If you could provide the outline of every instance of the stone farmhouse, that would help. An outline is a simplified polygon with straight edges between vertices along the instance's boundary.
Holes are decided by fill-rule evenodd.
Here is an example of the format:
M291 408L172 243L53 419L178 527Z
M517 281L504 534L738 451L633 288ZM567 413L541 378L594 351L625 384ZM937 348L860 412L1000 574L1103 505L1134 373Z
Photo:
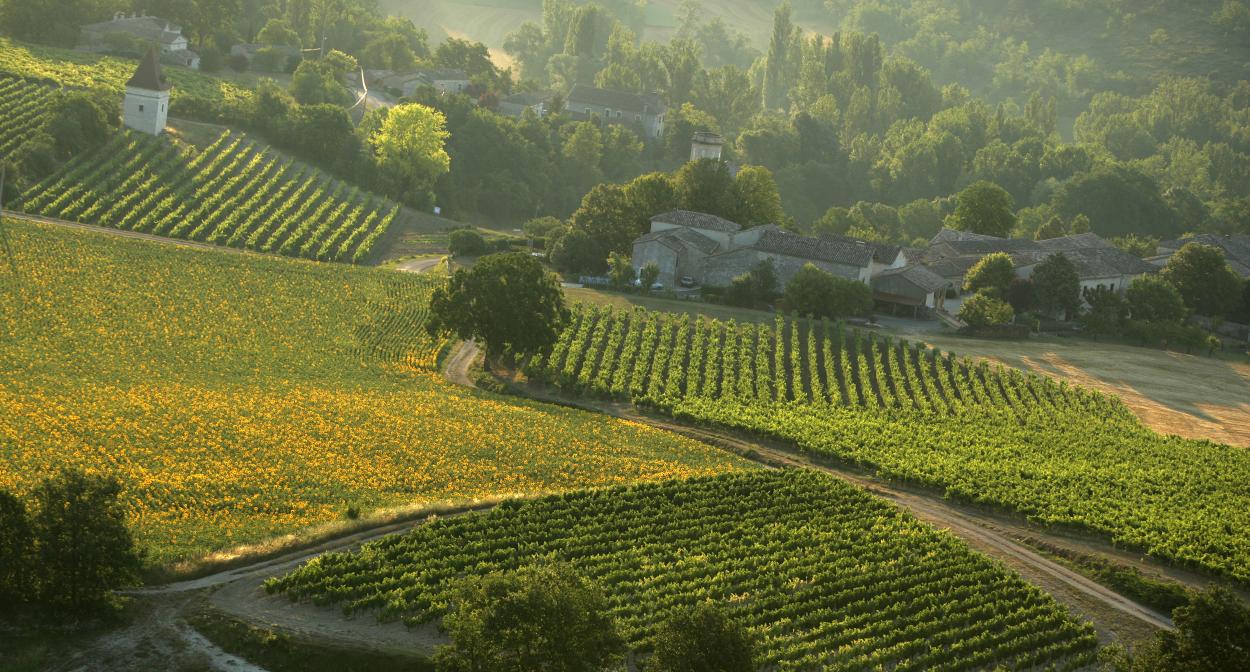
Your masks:
M469 77L463 70L448 68L425 69L399 73L388 70L365 70L365 77L368 82L384 89L398 91L402 96L411 97L419 87L431 86L442 94L463 92L470 84Z
M112 20L83 26L81 30L80 49L92 51L109 51L117 48L120 43L128 41L137 47L151 46L157 49L161 59L166 62L198 70L200 59L199 55L188 48L188 41L179 25L157 17L134 14L128 16L123 13L116 13Z
M949 282L921 267L908 265L906 256L900 247L869 242L843 236L810 237L790 232L772 224L744 229L736 223L710 214L677 210L652 217L650 231L634 241L632 263L636 270L653 262L661 270L657 281L672 288L688 277L697 284L718 287L729 286L735 277L748 273L763 261L772 262L781 288L805 265L811 264L836 276L869 284L879 302L908 308L915 312L942 309Z
M1250 235L1242 234L1225 235L1207 234L1198 234L1188 237L1160 242L1157 247L1158 255L1147 259L1149 263L1159 267L1163 267L1175 252L1188 243L1197 243L1214 246L1223 250L1227 264L1243 279L1250 278Z
M568 95L564 110L573 120L585 120L595 116L610 124L639 125L645 136L652 139L660 137L663 133L666 108L656 93L642 95L611 89L601 89L576 83Z
M517 117L522 116L527 109L532 110L537 116L541 117L546 115L551 100L554 94L550 92L528 91L515 93L501 99L498 104L497 111L501 114Z
M1057 253L1062 253L1073 262L1081 282L1082 291L1088 288L1105 287L1122 293L1133 279L1158 270L1156 266L1125 252L1092 232L1039 241L1023 239L1006 239L944 229L931 240L930 247L921 254L920 261L932 272L950 283L957 293L962 290L966 273L987 254L1005 252L1012 257L1018 277L1028 278L1040 262Z

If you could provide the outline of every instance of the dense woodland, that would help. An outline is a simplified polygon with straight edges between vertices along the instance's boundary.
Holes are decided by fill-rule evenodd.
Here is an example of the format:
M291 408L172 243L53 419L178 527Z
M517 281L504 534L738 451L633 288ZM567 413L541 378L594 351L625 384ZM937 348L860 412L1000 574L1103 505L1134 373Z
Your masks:
M1189 231L1245 232L1250 214L1250 84L1242 78L1250 33L1250 6L1243 2L1204 3L1154 2L1147 8L1124 2L1035 3L826 1L779 5L770 40L763 50L695 2L684 3L679 27L668 43L638 40L644 18L635 4L544 0L541 24L525 23L502 46L515 60L516 73L492 65L486 46L452 38L436 46L408 21L382 15L372 3L361 1L145 0L133 7L180 21L210 68L220 67L230 44L241 41L324 48L330 57L300 63L288 89L263 83L247 109L194 109L193 114L247 125L376 189L418 205L437 203L455 217L517 223L541 215L567 218L600 182L624 183L643 173L676 171L687 158L692 131L706 128L726 135L728 159L767 170L762 207L773 220L800 229L908 243L931 236L954 209L953 195L976 181L994 182L1011 195L1016 236L1055 235L1083 215L1099 235L1171 237ZM416 101L437 109L445 119L450 170L403 180L368 161L369 136L386 112L375 112L355 129L342 107L353 101L337 84L359 65L370 68L459 67L472 76L469 96L417 93ZM664 137L647 143L636 129L551 115L514 119L491 111L501 96L523 89L554 91L553 108L575 82L638 92L659 91L669 107ZM72 44L75 24L99 19L128 3L79 0L34 5L8 0L0 5L0 26L18 38ZM1188 26L1226 47L1183 59L1172 69L1131 55L1175 49L1167 27ZM1057 43L1031 46L1026 38L1073 31L1112 42L1095 57ZM817 35L798 26L813 17L842 29ZM1129 50L1129 37L1148 31L1147 43ZM771 216L775 189L785 213Z

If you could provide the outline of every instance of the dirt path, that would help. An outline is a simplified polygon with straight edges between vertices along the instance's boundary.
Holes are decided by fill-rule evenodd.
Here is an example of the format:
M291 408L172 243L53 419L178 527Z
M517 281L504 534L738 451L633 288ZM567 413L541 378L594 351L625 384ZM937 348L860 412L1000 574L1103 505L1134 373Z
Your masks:
M1114 555L1117 561L1143 566L1140 558L1095 541L1059 535L1024 525L1008 516L1000 516L957 504L932 493L901 487L866 474L855 473L818 462L809 456L781 446L739 436L731 432L705 427L696 427L639 413L632 405L620 403L594 403L552 395L529 388L525 394L539 400L575 406L642 423L726 448L751 457L768 466L798 467L816 469L846 480L906 509L918 518L958 536L974 548L1002 562L1093 622L1106 642L1113 636L1137 641L1156 629L1172 629L1172 623L1169 617L1141 605L1032 550L1017 540L1029 537L1041 538L1052 544L1096 555ZM445 372L448 379L459 384L472 384L469 369L479 350L475 343L464 343L449 361ZM1196 586L1203 583L1200 577L1164 567L1150 568Z

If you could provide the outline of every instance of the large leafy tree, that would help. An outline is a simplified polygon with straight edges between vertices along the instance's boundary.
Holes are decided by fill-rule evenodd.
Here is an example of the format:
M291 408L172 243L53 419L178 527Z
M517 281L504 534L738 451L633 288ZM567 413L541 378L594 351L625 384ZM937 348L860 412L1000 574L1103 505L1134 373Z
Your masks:
M1072 261L1063 254L1059 253L1048 257L1037 265L1032 274L1037 304L1042 311L1053 314L1059 314L1065 317L1078 311L1081 304L1081 291L1079 275Z
M645 666L646 672L754 672L756 668L753 639L745 627L726 613L722 608L710 603L702 603L696 606L680 609L663 624L656 636L654 653Z
M1218 247L1195 243L1185 245L1172 256L1162 272L1163 276L1175 286L1189 308L1200 315L1213 316L1224 316L1235 309L1241 284L1240 278L1228 267L1222 250Z
M142 561L126 524L126 506L120 499L121 487L117 479L72 471L63 471L39 483L32 494L35 511L32 521L40 583L40 601L53 613L70 618L77 618L106 607L110 590L132 584L138 580Z
M478 672L488 670L499 672L594 672L610 669L619 662L626 646L608 612L607 600L599 587L579 576L565 564L527 566L512 573L497 573L467 579L455 593L449 613L442 623L452 642L440 648L434 656L439 669L451 672Z
M1056 213L1070 220L1081 214L1086 215L1093 224L1093 232L1106 236L1125 235L1131 233L1146 235L1172 235L1176 233L1180 223L1176 214L1164 200L1155 181L1137 170L1119 165L1099 165L1089 172L1080 174L1059 186L1052 196L1051 204Z
M428 201L431 190L436 180L450 170L450 158L443 146L448 136L444 114L424 105L412 103L397 106L391 109L375 133L370 136L369 141L374 150L379 170L396 188L399 193L421 203Z
M745 227L768 224L783 224L786 219L782 206L781 198L772 174L768 169L760 166L743 166L734 179L733 192L736 203L736 221Z
M1125 296L1132 319L1136 320L1178 322L1185 318L1186 308L1181 294L1170 281L1160 275L1147 275L1135 279L1129 284Z
M999 298L1004 298L1015 276L1014 265L1010 256L1002 251L983 256L965 275L965 291L974 292L986 291Z
M790 278L785 288L787 308L800 314L820 318L835 318L867 314L872 308L872 290L864 283L837 277L811 264L807 264Z
M983 181L972 184L958 194L956 208L951 220L955 228L980 234L1007 238L1015 224L1014 201L1007 191L990 182Z
M456 271L446 287L435 290L431 300L431 317L426 328L432 333L453 333L462 338L475 338L485 343L488 356L499 356L506 352L522 355L544 352L553 344L568 318L563 293L555 276L533 257L522 253L505 253L484 256L471 268Z
M1246 663L1250 658L1250 611L1231 591L1221 586L1215 585L1205 591L1194 593L1188 604L1175 609L1171 614L1177 630L1159 632L1134 660L1120 662L1119 669L1129 672L1232 672L1244 670Z
M734 216L735 200L733 192L734 180L723 162L710 159L703 159L685 163L674 176L675 191L683 208L730 218Z

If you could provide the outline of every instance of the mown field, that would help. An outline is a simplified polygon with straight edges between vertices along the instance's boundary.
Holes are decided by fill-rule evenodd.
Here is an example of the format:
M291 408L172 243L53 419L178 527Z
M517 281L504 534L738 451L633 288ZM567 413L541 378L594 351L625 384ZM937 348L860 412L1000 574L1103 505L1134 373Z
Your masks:
M25 191L15 208L42 216L325 261L363 262L401 213L400 205L334 179L302 162L280 156L270 148L250 142L246 137L225 131L207 148L197 149L183 143L132 132L121 132L108 144L75 158L54 174Z
M1230 446L1157 434L1145 427L1117 399L1032 374L961 360L932 350L827 323L779 319L773 324L742 324L695 319L682 315L581 306L549 358L529 363L528 372L577 393L633 399L681 417L744 429L790 441L809 451L870 467L886 477L936 487L964 500L1013 509L1040 523L1079 526L1166 559L1248 581L1250 570L1250 452Z
M805 470L748 473L566 494L523 503L506 503L484 514L441 519L367 545L361 551L320 556L287 576L269 581L267 589L321 604L341 604L345 612L371 612L416 624L436 620L445 613L452 588L461 576L511 570L528 563L565 562L605 587L611 612L633 650L648 651L659 624L676 608L710 600L727 606L757 636L766 670L924 670L1069 668L1091 663L1097 642L1092 626L1077 622L1052 599L948 534L936 532L898 509L830 476Z
M747 463L696 442L601 416L473 392L445 384L433 369L442 345L426 336L421 323L431 280L420 276L347 266L189 249L8 220L4 221L18 274L0 263L0 487L23 493L45 474L64 465L116 475L122 480L138 540L153 563L164 563L342 518L349 505L365 511L404 504L630 483L642 480L713 474L745 468Z

